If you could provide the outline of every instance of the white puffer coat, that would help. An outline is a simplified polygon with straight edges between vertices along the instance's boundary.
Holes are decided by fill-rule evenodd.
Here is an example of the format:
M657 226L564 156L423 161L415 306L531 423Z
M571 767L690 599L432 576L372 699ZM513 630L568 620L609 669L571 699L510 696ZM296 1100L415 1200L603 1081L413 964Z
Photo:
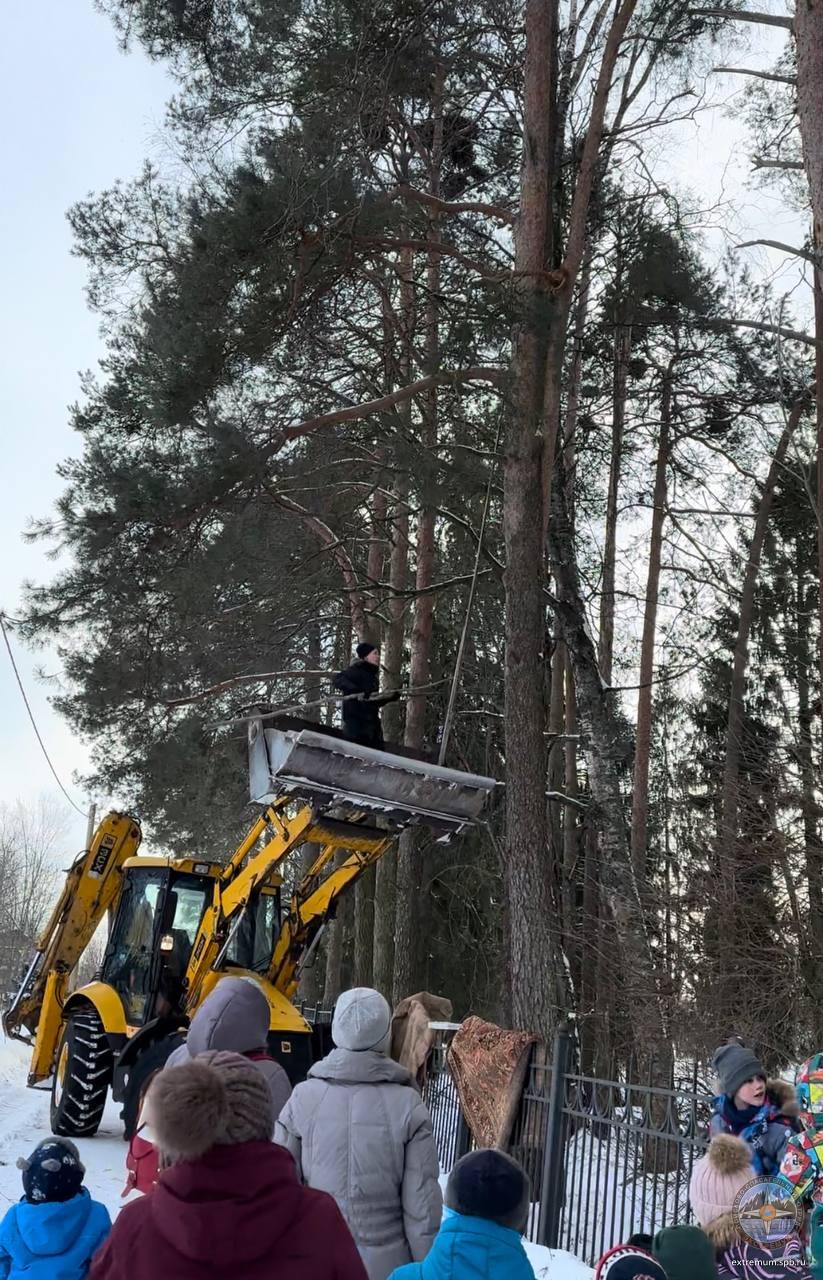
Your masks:
M333 1195L349 1226L371 1280L385 1280L396 1267L425 1259L439 1228L442 1214L442 1199L438 1181L439 1163L429 1114L407 1070L377 1051L355 1052L338 1048L310 1070L308 1079L296 1087L275 1126L275 1141L292 1151L305 1184Z

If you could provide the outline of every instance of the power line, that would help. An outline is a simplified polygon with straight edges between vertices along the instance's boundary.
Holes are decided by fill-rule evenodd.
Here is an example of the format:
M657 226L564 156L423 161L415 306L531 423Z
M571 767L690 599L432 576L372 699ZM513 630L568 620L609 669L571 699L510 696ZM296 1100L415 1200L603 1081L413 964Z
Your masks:
M59 788L67 800L80 815L86 816L85 812L74 802L64 786L57 773L46 748L38 728L22 682L9 640L3 615L0 613L0 627L15 677L32 726L38 742L51 772Z

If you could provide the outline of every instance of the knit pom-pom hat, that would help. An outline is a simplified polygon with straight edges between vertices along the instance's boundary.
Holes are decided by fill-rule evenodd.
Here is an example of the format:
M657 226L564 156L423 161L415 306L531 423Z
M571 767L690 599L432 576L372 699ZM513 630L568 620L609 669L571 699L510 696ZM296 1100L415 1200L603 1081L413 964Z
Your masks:
M630 1245L617 1245L600 1258L595 1271L594 1280L667 1280L666 1274L661 1264L645 1251Z
M706 1155L694 1164L688 1195L697 1221L704 1228L732 1211L737 1197L744 1187L757 1176L752 1160L751 1151L745 1141L731 1134L718 1134L711 1141Z
M180 1066L165 1069L156 1076L149 1089L146 1109L157 1146L173 1162L197 1160L215 1145L233 1145L246 1142L270 1140L274 1122L271 1094L264 1075L254 1063L238 1054L210 1051Z

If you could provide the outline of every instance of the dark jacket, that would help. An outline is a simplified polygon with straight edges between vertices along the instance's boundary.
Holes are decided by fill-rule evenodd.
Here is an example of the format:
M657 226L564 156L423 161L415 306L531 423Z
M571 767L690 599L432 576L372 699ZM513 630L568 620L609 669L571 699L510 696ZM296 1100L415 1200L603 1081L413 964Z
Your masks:
M0 1276L5 1280L84 1280L92 1257L106 1239L111 1229L109 1214L103 1205L91 1199L84 1188L80 1194L65 1202L32 1203L24 1200L12 1206L0 1225Z
M804 1249L799 1239L791 1238L771 1248L760 1248L749 1242L735 1243L719 1255L717 1260L719 1280L815 1280L806 1263Z
M343 702L342 711L344 730L349 738L364 745L379 747L383 745L383 737L380 719L380 708L388 702L397 699L397 693L379 697L379 668L365 659L359 659L334 677L334 687L349 700ZM355 698L350 696L355 694L364 696Z
M215 1146L200 1160L177 1164L164 1171L151 1195L124 1206L107 1242L92 1265L88 1280L203 1280L324 1280L368 1280L351 1236L332 1197L301 1187L292 1157L284 1149L267 1142L257 1141L229 1146Z
M781 1080L768 1080L766 1102L759 1108L751 1108L741 1112L734 1107L732 1099L723 1094L714 1100L715 1112L709 1126L710 1137L720 1133L730 1133L740 1137L750 1146L755 1170L760 1175L777 1174L792 1134L802 1131L802 1126L798 1118L799 1108L794 1087Z

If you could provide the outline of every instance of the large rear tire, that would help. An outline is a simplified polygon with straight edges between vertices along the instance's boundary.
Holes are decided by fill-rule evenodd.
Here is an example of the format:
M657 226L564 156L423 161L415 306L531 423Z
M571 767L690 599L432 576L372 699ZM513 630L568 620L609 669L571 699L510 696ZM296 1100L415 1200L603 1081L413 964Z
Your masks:
M102 1118L113 1070L113 1056L99 1015L93 1007L72 1012L64 1028L59 1045L51 1099L51 1125L53 1134L70 1137L87 1137L96 1134Z

